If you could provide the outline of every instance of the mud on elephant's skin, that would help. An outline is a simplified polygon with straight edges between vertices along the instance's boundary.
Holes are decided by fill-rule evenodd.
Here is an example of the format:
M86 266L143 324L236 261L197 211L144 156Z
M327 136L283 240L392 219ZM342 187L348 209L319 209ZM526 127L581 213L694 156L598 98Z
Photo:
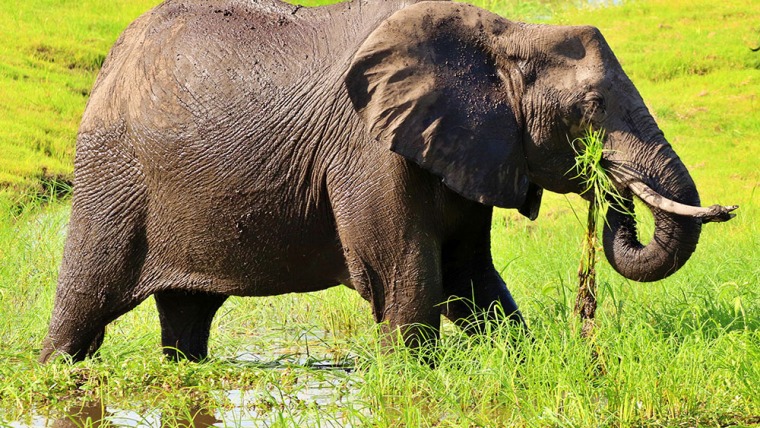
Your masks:
M229 295L257 296L318 290L345 283L370 302L375 319L392 331L399 327L410 347L437 337L441 314L462 325L474 315L483 321L502 309L520 326L524 320L492 261L489 236L493 206L513 208L534 220L538 214L542 190L582 193L582 178L567 176L574 163L573 139L590 126L606 129L606 164L624 195L643 189L660 204L652 208L657 221L654 240L645 247L638 243L632 218L613 210L604 242L612 266L629 279L649 281L666 277L682 266L696 247L704 212L691 177L660 131L598 29L518 24L468 4L397 0L355 1L318 8L300 8L271 0L198 2L190 0L168 0L132 23L114 45L98 77L79 129L75 167L75 196L53 312L40 360L62 353L79 360L99 349L106 325L153 294L159 310L164 351L175 358L205 359L211 319ZM673 204L693 210L686 215L667 211Z

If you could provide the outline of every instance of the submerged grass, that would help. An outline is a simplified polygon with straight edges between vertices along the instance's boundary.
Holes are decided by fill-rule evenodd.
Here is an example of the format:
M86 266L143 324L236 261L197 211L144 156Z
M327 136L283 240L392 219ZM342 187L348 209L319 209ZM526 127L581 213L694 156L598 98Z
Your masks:
M586 202L547 193L538 222L531 222L510 211L497 210L492 231L494 261L527 318L534 340L514 339L506 321L480 337L469 337L445 322L436 370L420 364L403 348L389 354L380 351L370 308L355 292L341 287L314 294L228 300L214 320L209 363L169 363L162 359L157 315L151 299L110 325L99 357L82 363L38 365L36 359L50 312L70 207L56 202L39 210L40 199L22 212L17 210L20 190L36 188L44 165L50 178L70 174L74 132L87 96L76 90L89 90L100 58L128 21L157 2L54 2L34 0L0 4L0 119L0 178L6 185L0 203L0 426L15 421L29 425L72 419L78 427L88 423L72 413L102 414L116 425L187 426L189 421L256 426L747 426L760 424L760 288L760 232L758 224L756 142L760 140L760 119L756 114L760 55L742 47L756 32L757 4L738 1L630 1L614 7L581 10L551 6L554 22L599 25L694 178L705 203L740 204L742 212L730 223L705 226L699 247L682 271L664 281L642 285L622 279L603 261L597 264L597 327L593 344L576 334L581 325L574 313L577 255L584 226L574 215ZM514 7L514 2L490 2L492 9ZM637 217L646 223L646 211L637 210Z

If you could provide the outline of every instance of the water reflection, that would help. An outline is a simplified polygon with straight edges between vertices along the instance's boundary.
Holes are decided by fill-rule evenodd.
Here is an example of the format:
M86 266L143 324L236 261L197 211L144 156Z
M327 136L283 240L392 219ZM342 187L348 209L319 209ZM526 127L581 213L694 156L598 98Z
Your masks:
M197 409L190 412L190 419L178 418L171 421L162 420L162 426L171 427L204 428L210 427L217 423L224 422L221 420L216 418L212 411L205 409Z
M178 416L163 416L155 411L150 411L140 414L130 411L107 409L103 402L99 401L85 402L71 407L65 412L65 416L53 421L37 419L33 422L33 426L49 426L55 428L80 428L84 427L101 428L106 428L122 426L139 427L207 428L224 421L217 419L213 411L201 408L192 409ZM14 427L21 427L26 425L20 424L13 424Z
M361 400L356 377L353 373L353 359L341 361L317 361L295 353L274 361L261 360L257 354L252 352L229 362L238 366L242 372L249 370L260 372L263 380L257 384L251 384L250 389L219 390L206 395L204 399L207 407L163 409L151 408L144 410L144 402L136 402L129 405L130 409L116 408L98 400L78 402L62 411L53 409L33 413L28 420L12 422L10 426L14 428L31 427L79 428L86 427L100 428L113 427L195 427L228 426L269 427L274 425L295 426L343 427L364 426L370 415L369 407ZM304 361L303 365L294 364L293 361Z
M68 409L66 416L53 422L51 427L58 428L79 428L85 426L90 426L94 428L105 427L110 425L105 421L108 415L102 402L98 401L96 402L86 402Z
M222 421L218 419L212 414L207 411L199 411L195 415L191 421L185 421L183 426L199 428L203 428L210 427L217 423L222 422Z
M356 393L355 387L348 385L335 385L329 384L308 383L298 388L289 395L276 388L268 388L261 390L233 390L221 392L219 397L228 404L213 410L200 408L182 412L178 415L162 415L158 410L149 410L141 412L109 408L102 402L88 402L73 406L66 411L64 416L53 419L37 416L26 422L14 422L9 425L14 428L29 427L78 428L87 427L99 428L122 427L172 427L203 428L217 426L269 427L284 422L288 426L348 427L363 425L355 421L367 420L369 413L368 408L361 403L352 403L350 397Z
M275 336L262 336L267 345L236 348L228 351L222 359L242 373L253 374L247 389L218 390L202 395L207 407L159 409L138 401L118 408L98 400L79 401L62 411L50 408L35 412L28 419L11 423L14 428L31 427L81 428L86 427L193 427L228 426L269 427L274 425L336 427L365 426L370 414L369 406L361 400L356 376L353 372L358 356L344 353L334 354L335 345L324 338L326 334L278 331Z

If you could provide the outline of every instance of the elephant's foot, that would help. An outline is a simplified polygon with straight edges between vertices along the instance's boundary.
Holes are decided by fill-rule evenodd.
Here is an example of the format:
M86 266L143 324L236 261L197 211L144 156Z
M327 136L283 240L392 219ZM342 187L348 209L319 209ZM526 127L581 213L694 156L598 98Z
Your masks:
M45 339L38 359L40 363L47 363L59 357L63 358L68 357L74 362L78 362L94 355L103 343L105 329L102 329L94 335L81 335L77 338L67 340L55 339L49 334Z

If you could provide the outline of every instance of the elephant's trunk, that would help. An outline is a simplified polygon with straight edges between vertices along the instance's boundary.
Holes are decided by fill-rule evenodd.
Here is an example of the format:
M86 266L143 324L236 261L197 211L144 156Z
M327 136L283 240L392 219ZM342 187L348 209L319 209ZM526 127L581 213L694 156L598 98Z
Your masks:
M684 165L664 142L663 150L659 150L659 159L653 159L652 165L660 165L664 170L646 175L657 179L638 177L628 181L624 203L609 208L603 236L603 244L606 257L615 270L625 277L636 281L647 282L660 280L674 273L684 265L696 248L701 230L703 219L716 220L708 217L700 207L700 199L695 185ZM655 221L655 230L652 240L644 246L638 238L635 220L633 216L633 208L632 194L637 194L649 206ZM692 212L685 208L693 208Z
M635 219L628 213L619 211L620 207L608 209L603 238L603 243L606 257L615 270L628 279L644 282L655 281L665 278L680 269L695 250L701 230L701 220L669 213L653 207L652 212L655 219L655 230L653 239L645 246L638 239ZM622 207L624 211L632 212L633 206L632 201L628 200L626 206Z

